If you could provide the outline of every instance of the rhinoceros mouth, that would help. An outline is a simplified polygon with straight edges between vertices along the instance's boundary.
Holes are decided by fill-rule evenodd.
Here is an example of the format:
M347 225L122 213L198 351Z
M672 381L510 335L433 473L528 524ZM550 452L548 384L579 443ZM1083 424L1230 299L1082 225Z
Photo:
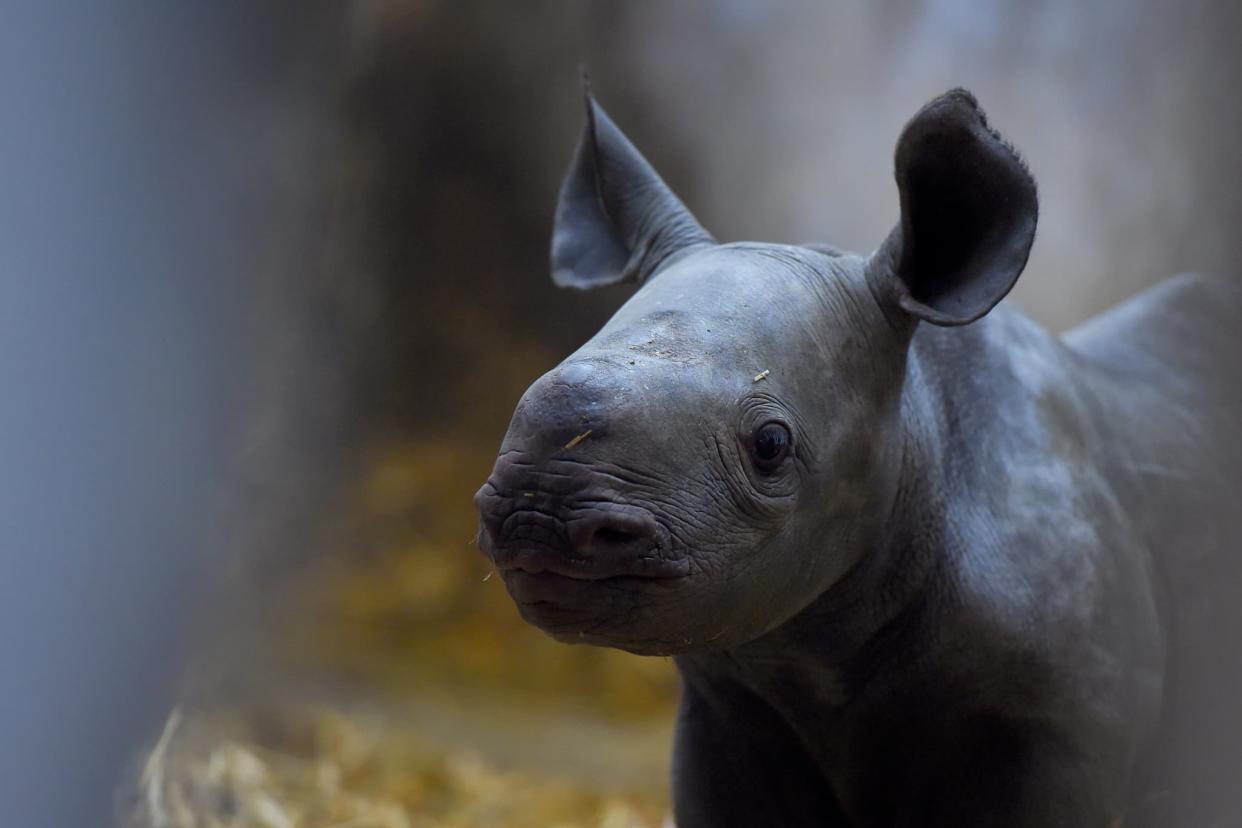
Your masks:
M602 562L588 559L567 558L556 555L548 555L538 550L523 549L511 554L499 555L494 559L497 567L502 573L519 572L532 576L550 575L577 581L614 581L622 579L643 580L668 580L686 576L688 572L685 566L672 565L668 562L650 558Z
M533 461L515 452L501 455L491 476L475 496L481 519L479 549L493 564L523 619L560 640L614 646L634 652L663 653L671 648L663 639L667 620L694 590L693 563L665 524L634 488L607 471L583 462Z
M621 575L598 579L583 579L545 571L533 573L520 569L511 569L502 573L503 581L522 618L557 639L571 643L581 642L615 647L648 654L662 653L670 648L651 636L651 619L660 617L661 609L678 601L688 580L685 576L659 578Z

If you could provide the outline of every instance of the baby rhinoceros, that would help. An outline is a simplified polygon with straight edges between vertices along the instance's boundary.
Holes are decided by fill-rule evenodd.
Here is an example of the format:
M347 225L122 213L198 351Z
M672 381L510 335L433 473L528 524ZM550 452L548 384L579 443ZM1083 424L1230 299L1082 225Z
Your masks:
M1060 338L1001 302L1025 266L1036 230L1037 198L1033 177L965 90L953 90L927 104L904 128L895 151L900 220L875 252L861 257L821 245L719 243L702 227L588 94L586 126L559 197L552 246L554 282L579 289L628 281L642 285L591 340L531 386L517 406L493 472L476 497L482 520L480 540L524 618L556 638L675 658L683 683L673 760L674 815L678 826L1242 826L1242 289L1195 275L1171 279Z

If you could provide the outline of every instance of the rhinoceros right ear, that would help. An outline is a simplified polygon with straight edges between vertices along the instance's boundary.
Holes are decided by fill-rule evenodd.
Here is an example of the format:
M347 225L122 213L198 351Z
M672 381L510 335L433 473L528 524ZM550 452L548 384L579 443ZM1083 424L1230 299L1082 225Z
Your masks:
M871 276L883 280L906 314L933 324L949 326L967 324L984 315L1009 292L1026 264L1036 229L1038 209L1035 181L1012 149L988 124L971 93L957 88L928 103L905 127L896 149L895 172L901 200L901 221L874 257Z
M551 249L552 278L558 286L584 289L630 281L642 282L654 275L674 253L695 246L715 242L584 88L586 124L558 199Z

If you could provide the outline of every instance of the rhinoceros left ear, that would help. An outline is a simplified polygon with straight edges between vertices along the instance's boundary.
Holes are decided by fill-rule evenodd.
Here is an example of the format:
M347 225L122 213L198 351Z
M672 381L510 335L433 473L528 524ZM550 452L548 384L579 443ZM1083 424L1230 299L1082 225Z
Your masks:
M559 196L551 248L552 277L556 285L583 289L629 281L642 282L654 275L673 254L691 246L714 243L712 239L591 96L585 88L586 124Z
M895 171L901 201L901 221L874 257L872 265L894 290L902 309L919 319L942 326L963 325L982 317L1010 291L1026 263L1036 230L1038 207L1035 181L1011 147L990 127L972 94L957 88L931 101L906 125L896 148Z

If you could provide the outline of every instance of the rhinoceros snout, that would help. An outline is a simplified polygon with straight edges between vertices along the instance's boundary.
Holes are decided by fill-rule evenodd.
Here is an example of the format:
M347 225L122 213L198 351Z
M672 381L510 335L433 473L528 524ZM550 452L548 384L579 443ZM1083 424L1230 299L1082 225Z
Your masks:
M576 464L569 468L555 461L538 465L513 452L501 455L488 481L474 497L481 519L480 546L502 572L517 570L536 575L545 572L589 581L620 576L646 577L671 577L683 574L684 565L668 560L668 534L648 509L621 501L606 478Z
M505 439L505 448L518 450L531 459L587 459L608 437L619 429L625 431L637 415L632 378L608 358L588 358L564 363L541 377L524 394L516 409Z

